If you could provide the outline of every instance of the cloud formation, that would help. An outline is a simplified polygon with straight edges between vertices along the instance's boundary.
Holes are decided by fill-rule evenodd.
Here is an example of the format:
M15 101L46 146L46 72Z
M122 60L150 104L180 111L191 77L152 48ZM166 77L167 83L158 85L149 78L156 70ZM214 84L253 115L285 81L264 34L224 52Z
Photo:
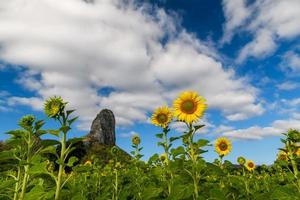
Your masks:
M240 0L223 0L223 7L226 20L225 26L225 30L223 38L231 39L235 33L244 31L251 34L253 39L243 47L240 51L236 62L243 63L248 57L262 58L271 54L276 50L278 40L288 40L296 37L300 35L300 0L257 0L250 4L250 1ZM237 32L236 27L240 27ZM248 5L245 3L248 2Z
M290 129L300 129L300 119L294 118L289 118L291 119L283 120L276 120L269 126L264 127L258 126L254 126L244 129L231 130L223 133L223 135L229 137L239 139L248 139L253 140L262 139L267 136L280 136L282 132L283 133ZM298 116L293 116L296 117Z
M117 0L96 0L90 3L80 0L30 0L0 1L0 59L12 64L25 66L26 71L17 81L27 89L37 93L32 97L12 97L8 99L9 105L28 105L40 111L42 101L50 96L59 95L69 102L72 108L77 108L80 115L80 129L88 129L93 118L99 110L106 107L112 109L116 115L117 125L129 125L135 122L146 122L148 118L147 113L157 106L170 102L181 90L192 89L197 91L208 99L209 108L220 110L229 120L239 120L262 114L265 110L257 100L258 91L242 78L237 78L233 70L226 70L218 58L217 52L195 37L177 24L171 16L166 14L164 10L152 7L146 4L138 6L132 1L125 2ZM109 87L114 89L107 94L102 94L101 89Z

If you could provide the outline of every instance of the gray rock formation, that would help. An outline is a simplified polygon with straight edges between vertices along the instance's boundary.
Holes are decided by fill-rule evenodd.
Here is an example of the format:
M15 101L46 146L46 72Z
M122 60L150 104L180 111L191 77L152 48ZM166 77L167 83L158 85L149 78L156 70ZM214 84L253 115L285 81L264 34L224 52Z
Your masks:
M90 144L98 143L99 144L111 145L114 146L116 141L115 132L115 119L114 115L112 111L107 109L103 109L96 117L93 121L91 127L90 133L87 135L87 139Z

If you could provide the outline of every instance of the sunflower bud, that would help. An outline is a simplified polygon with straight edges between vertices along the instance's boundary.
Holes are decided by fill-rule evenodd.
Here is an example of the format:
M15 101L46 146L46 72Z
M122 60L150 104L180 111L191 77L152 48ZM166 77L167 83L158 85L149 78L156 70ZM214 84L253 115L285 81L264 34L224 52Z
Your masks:
M241 156L237 158L237 162L241 165L244 165L246 163L246 159L243 157Z
M167 155L168 154L164 153L160 155L160 159L163 163L164 162L168 159L167 156Z
M18 125L25 129L26 129L32 126L35 120L35 117L32 115L27 115L25 116L20 119Z
M138 135L134 135L132 138L132 144L137 145L139 145L141 141L140 137Z
M44 111L47 116L51 118L58 118L59 116L63 111L67 103L63 101L64 100L60 97L52 97L47 100L46 101L44 105Z

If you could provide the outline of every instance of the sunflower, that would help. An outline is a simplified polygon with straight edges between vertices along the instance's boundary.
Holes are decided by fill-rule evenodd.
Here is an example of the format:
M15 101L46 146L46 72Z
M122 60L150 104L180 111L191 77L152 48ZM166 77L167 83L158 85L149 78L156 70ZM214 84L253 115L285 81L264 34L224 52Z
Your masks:
M134 135L132 138L132 144L137 145L139 145L141 141L139 136L138 135Z
M237 162L241 165L244 165L246 163L246 159L243 157L241 156L237 158Z
M166 153L164 153L159 156L161 157L159 157L162 162L163 162L167 161L168 157Z
M299 145L295 153L297 157L300 157L300 147Z
M65 106L67 103L63 101L64 100L60 97L52 97L47 100L46 101L44 105L44 111L47 116L51 118L58 118L62 111L64 110Z
M281 151L277 154L277 158L278 160L287 161L288 159L287 153L283 151Z
M151 118L151 123L157 126L160 126L164 128L169 124L172 119L172 113L170 109L166 106L162 106L164 107L160 107L155 110Z
M178 120L183 121L187 123L191 123L196 121L203 116L204 112L207 108L207 104L205 104L206 100L203 97L199 96L197 92L189 91L185 91L180 94L178 98L174 101L173 105L174 111L174 116L178 118Z
M25 129L31 127L33 124L35 120L35 117L32 115L27 115L25 116L24 116L20 119L18 124L20 124L18 125Z
M83 164L86 166L91 166L92 164L93 163L89 160L88 160Z
M248 171L253 171L255 168L256 167L253 161L252 160L248 160L246 163L245 168L246 166L246 169L250 170Z
M220 138L218 138L215 143L215 151L221 156L226 156L230 152L232 148L230 140L226 139L228 138L222 137Z

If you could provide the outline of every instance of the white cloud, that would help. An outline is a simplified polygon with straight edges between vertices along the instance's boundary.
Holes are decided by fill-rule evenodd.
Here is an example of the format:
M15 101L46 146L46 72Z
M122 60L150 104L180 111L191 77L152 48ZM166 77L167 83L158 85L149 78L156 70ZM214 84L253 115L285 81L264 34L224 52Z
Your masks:
M233 4L238 0L223 0L226 21L225 23L225 27L231 27L233 23L235 27L240 27L236 30L232 29L231 33L227 33L225 28L225 36L229 34L231 36L238 31L240 32L244 31L253 35L253 39L241 49L237 61L241 62L245 61L248 57L261 58L271 54L276 50L277 44L280 40L289 40L295 38L300 35L300 0L257 0L245 7L245 2L236 4ZM241 14L242 18L236 21L234 24L231 19L233 15L237 17ZM228 5L232 5L231 11L226 12ZM240 7L241 11L237 11ZM244 19L248 19L246 23ZM251 14L249 17L249 11Z
M283 82L283 83L277 85L277 88L281 90L285 90L289 91L287 90L292 90L296 89L300 87L300 84L296 82L292 82L288 81L287 82Z
M285 53L282 58L281 69L291 75L299 75L300 73L300 55L294 51L289 51Z
M32 107L35 110L42 110L43 106L43 100L39 98L35 97L25 98L27 97L10 97L7 99L7 103L9 106L18 105L24 105Z
M263 139L264 137L271 136L279 136L282 134L281 133L285 132L290 129L296 129L300 130L300 121L299 119L289 118L291 119L283 120L278 120L274 121L271 125L266 127L254 126L244 129L231 130L223 133L224 136L240 139Z
M116 115L117 125L129 125L136 121L147 122L147 113L157 106L170 102L181 90L192 89L197 91L208 99L209 107L220 110L231 120L244 119L261 114L265 111L257 100L258 91L254 88L244 79L236 77L233 70L225 70L215 50L199 40L175 23L173 18L160 9L147 6L138 7L131 1L127 4L117 0L96 0L92 3L86 3L81 0L33 0L29 2L25 0L0 1L0 40L1 46L0 59L12 64L26 66L27 71L17 82L36 93L36 97L13 97L9 99L10 105L28 105L36 109L42 109L42 101L50 96L59 95L69 102L71 108L78 108L77 112L80 117L79 128L88 129L92 120L100 109L107 107L113 110ZM111 87L116 89L107 96L99 93L100 88ZM231 118L235 114L243 117Z
M237 61L239 63L243 62L246 58L250 57L261 58L272 53L272 52L276 50L277 46L274 40L274 36L272 32L266 29L262 29L256 33L255 39L243 47L238 56Z
M216 129L212 132L218 134L226 132L233 130L234 130L234 127L226 125L221 125L223 124L219 125L220 126L216 127Z
M250 9L248 9L246 5L247 1L245 0L223 0L223 8L226 20L226 22L224 26L224 34L221 40L221 44L230 42L233 36L233 33L241 26L242 26L250 15Z
M140 135L138 133L134 131L131 131L127 133L121 133L120 132L119 137L124 138L130 138L135 135Z

